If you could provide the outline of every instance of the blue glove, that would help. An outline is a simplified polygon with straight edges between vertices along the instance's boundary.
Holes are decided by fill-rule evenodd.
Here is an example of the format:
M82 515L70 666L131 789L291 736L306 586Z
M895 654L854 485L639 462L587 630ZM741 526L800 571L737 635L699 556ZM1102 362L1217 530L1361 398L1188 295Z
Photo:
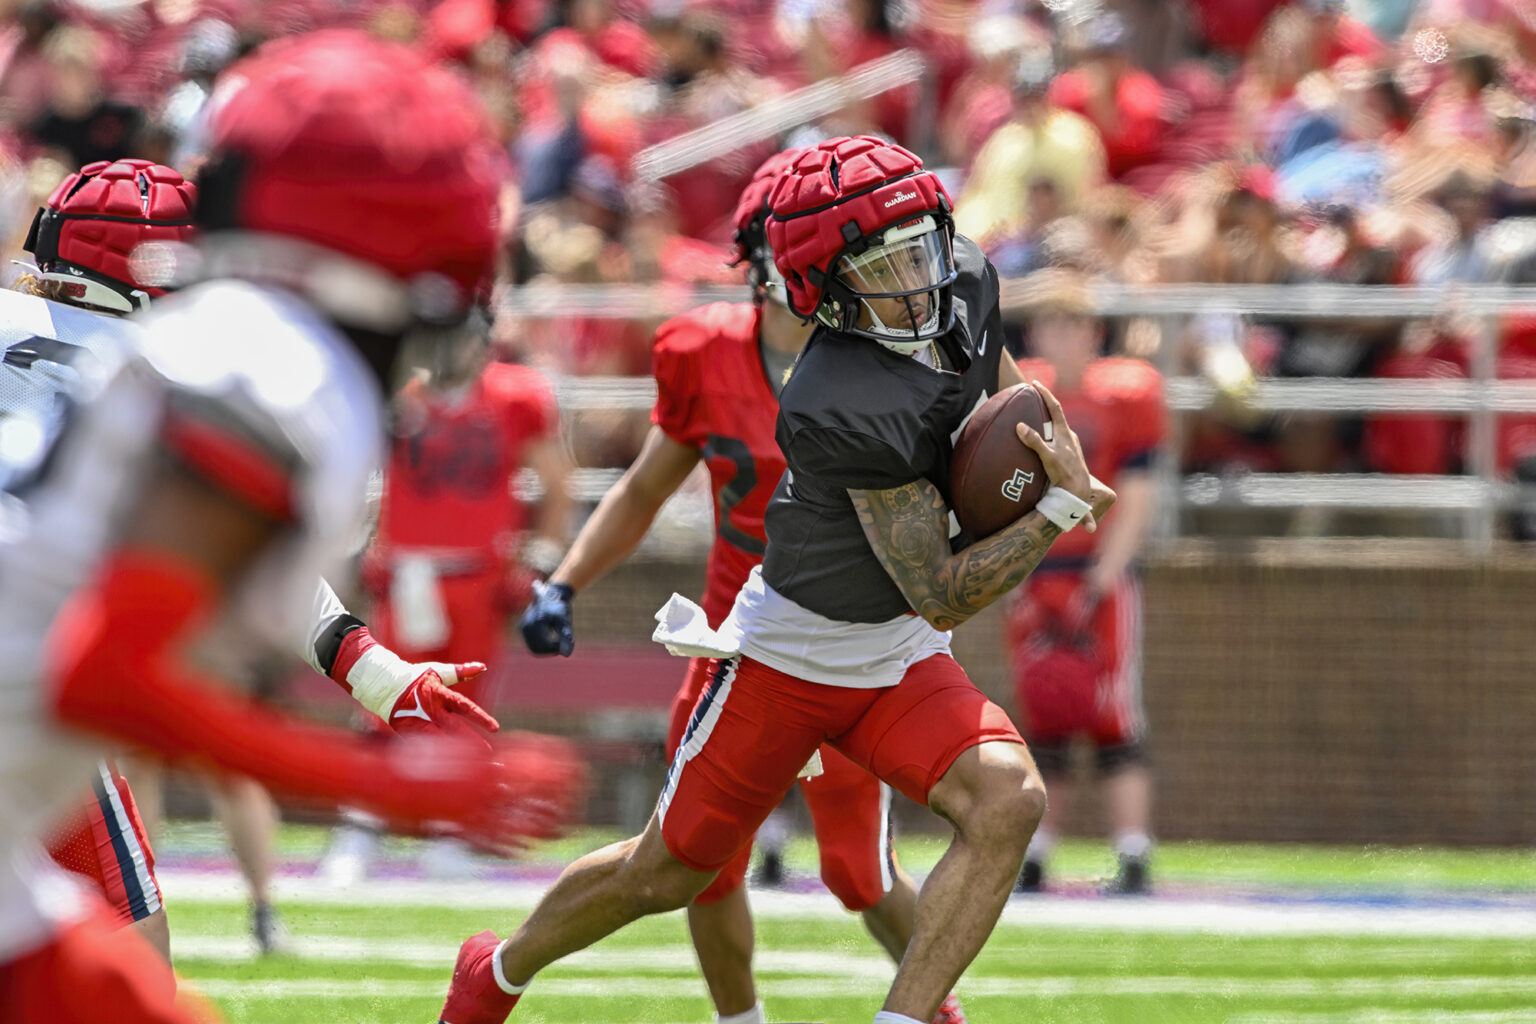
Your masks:
M534 598L521 618L520 627L528 649L536 655L553 655L570 656L574 648L574 640L571 601L574 595L573 589L567 584L536 581L532 585Z

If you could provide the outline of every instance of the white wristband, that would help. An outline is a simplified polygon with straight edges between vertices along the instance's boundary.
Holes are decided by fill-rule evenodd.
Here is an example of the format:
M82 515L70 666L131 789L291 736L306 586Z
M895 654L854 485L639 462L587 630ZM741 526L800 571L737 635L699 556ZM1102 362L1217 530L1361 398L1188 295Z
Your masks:
M1077 526L1091 510L1090 504L1060 486L1051 485L1045 492L1035 506L1036 510L1065 533Z

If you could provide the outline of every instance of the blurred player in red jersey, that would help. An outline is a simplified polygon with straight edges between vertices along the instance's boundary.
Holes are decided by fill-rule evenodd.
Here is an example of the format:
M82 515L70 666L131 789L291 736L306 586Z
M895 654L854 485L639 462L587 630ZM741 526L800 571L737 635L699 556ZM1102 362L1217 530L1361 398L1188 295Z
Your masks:
M1064 272L1044 271L1032 280L1028 350L1036 357L1019 363L1022 374L1046 383L1058 397L1079 436L1091 472L1119 494L1114 520L1096 533L1075 532L1059 541L1009 602L1008 637L1024 734L1051 792L1050 806L1030 845L1017 887L1022 891L1038 891L1073 793L1068 746L1081 736L1093 745L1102 800L1120 866L1109 890L1130 895L1148 891L1152 787L1144 747L1145 725L1141 703L1141 595L1135 566L1152 517L1154 490L1150 463L1167 430L1161 375L1142 360L1101 357L1104 333L1082 282Z
M567 487L570 467L560 434L555 394L547 378L531 368L491 360L489 325L482 323L453 342L423 355L421 373L396 395L377 536L364 561L363 580L376 599L372 620L377 639L412 661L456 663L491 658L502 646L507 619L528 605L532 580L552 570L562 550L573 505ZM373 823L349 813L316 873L336 884L350 884L366 876L378 839ZM461 878L473 870L463 846L447 839L430 843L422 856L429 875ZM529 530L527 508L514 492L518 474L526 465L537 474L543 492L536 529ZM492 702L486 686L495 674L489 672L467 679L456 690L485 708Z
M502 641L506 619L528 605L533 578L549 574L563 549L573 504L567 489L570 465L562 443L554 390L542 373L527 367L491 360L488 326L442 348L425 378L412 381L395 399L393 435L386 470L378 533L370 557L369 580L383 600L376 606L375 631L380 640L419 660L457 661L494 652ZM514 491L519 472L526 466L536 472L543 490L536 527L530 530L527 510ZM459 690L482 704L484 675L461 686Z
M1035 508L989 538L964 538L946 500L953 443L966 418L1019 373L1004 351L997 275L975 243L954 234L949 194L915 154L885 140L865 136L834 138L795 154L770 193L766 233L792 312L817 322L780 393L776 438L787 465L763 516L767 546L718 631L700 607L675 593L659 614L655 637L676 653L708 654L714 659L652 817L642 834L590 853L571 864L507 940L484 930L462 943L440 1019L445 1024L502 1024L539 971L641 917L686 906L729 864L826 743L953 825L954 838L918 893L912 935L874 1024L927 1024L983 946L1005 905L1046 802L1044 786L1014 723L976 688L949 653L950 631L1018 585L1064 531L1095 528L1115 494L1092 478L1058 402L1042 390L1051 419L1042 433L1018 424L1018 440L1037 454L1052 482Z
M37 262L17 281L16 290L35 299L6 296L0 304L0 338L7 354L0 383L0 422L9 431L47 432L49 425L76 397L88 361L111 366L143 343L138 327L124 317L167 293L164 288L137 277L153 268L135 267L132 256L142 245L191 242L195 186L171 168L132 159L90 164L64 180L37 213L25 247ZM169 960L169 931L145 820L158 806L159 765L136 757L132 773L143 793L148 779L149 809L142 817L134 793L112 760L103 760L92 774L84 812L60 824L49 838L48 851L57 863L84 877L107 900L120 924L130 924ZM253 894L253 932L264 952L278 940L277 920L268 900L271 830L275 828L275 809L267 792L247 778L226 777L215 780L212 794ZM433 671L451 685L461 667L401 664L400 684L429 682ZM328 619L345 612L326 588L317 598L319 614ZM310 635L293 638L299 654L317 668ZM326 623L317 620L311 630L321 631Z
M786 465L774 437L778 392L811 331L785 306L782 280L774 269L764 233L768 193L796 151L785 151L764 163L740 198L735 215L736 262L746 262L754 299L752 303L706 305L668 321L657 330L653 354L658 397L641 455L603 499L523 620L524 635L535 654L570 653L574 643L571 600L635 550L660 509L702 459L709 469L716 508L716 536L709 555L703 607L711 627L718 628L766 546L763 521L766 505ZM823 880L848 910L861 913L871 934L899 964L910 936L917 889L896 861L891 845L890 788L828 745L820 750L822 773L799 780L821 851ZM744 881L753 846L749 842L688 907L689 930L721 1024L763 1024L751 969L754 933ZM709 659L695 657L673 703L667 754L674 757L708 678ZM963 1024L965 1016L951 993L934 1024Z
M157 305L131 349L83 344L76 390L25 431L8 424L0 468L10 527L0 545L0 641L9 651L0 673L0 975L0 1021L187 1022L210 1014L174 1003L172 975L138 936L112 927L40 854L39 839L86 787L105 740L140 746L170 760L248 775L302 799L356 802L405 830L450 829L498 851L551 830L564 812L580 772L560 743L530 740L491 751L481 732L496 723L421 666L410 666L380 646L316 579L342 563L359 526L383 431L379 402L405 338L458 330L473 290L493 264L497 153L484 117L465 87L409 51L354 33L324 33L270 45L244 65L221 96L197 209L203 282ZM244 653L288 646L297 634L314 662L412 740L391 751L256 707L222 681ZM38 350L121 326L68 307L16 295ZM123 210L40 218L38 243L74 227L100 243ZM154 183L128 180L129 208Z

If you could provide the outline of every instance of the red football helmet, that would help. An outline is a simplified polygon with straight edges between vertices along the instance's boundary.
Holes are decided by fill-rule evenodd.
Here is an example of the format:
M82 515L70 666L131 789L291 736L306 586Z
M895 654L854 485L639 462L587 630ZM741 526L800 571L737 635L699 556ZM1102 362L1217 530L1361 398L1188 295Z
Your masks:
M957 276L952 253L951 200L939 179L911 151L872 136L835 138L801 151L779 178L771 194L766 236L777 266L785 279L790 310L840 331L867 336L896 351L910 354L949 330L954 320L951 286Z
M493 269L497 243L495 222L503 159L482 106L468 86L412 49L351 30L331 30L275 41L229 71L214 97L209 160L200 177L199 224L209 233L204 243L209 272L277 281L300 291L340 322L390 335L418 322L441 323L461 319Z
M143 261L134 259L135 251L146 242L183 242L192 234L196 189L175 170L142 159L92 162L63 181L36 214L23 247L34 256L41 279L62 284L72 302L116 313L130 313L145 306L149 298L164 294L167 276L155 275Z
M767 241L765 223L769 213L768 199L780 175L789 168L802 149L797 147L779 152L768 158L757 170L739 198L733 217L734 264L748 263L748 279L756 294L765 294L782 305L787 303L783 278L777 271Z

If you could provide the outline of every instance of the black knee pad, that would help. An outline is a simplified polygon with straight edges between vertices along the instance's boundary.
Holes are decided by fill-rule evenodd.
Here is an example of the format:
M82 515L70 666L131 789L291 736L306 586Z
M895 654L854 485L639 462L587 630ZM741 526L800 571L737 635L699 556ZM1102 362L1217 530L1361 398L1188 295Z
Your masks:
M1128 768L1147 764L1148 758L1144 744L1138 740L1129 743L1098 748L1095 752L1096 769L1100 775L1110 775Z

